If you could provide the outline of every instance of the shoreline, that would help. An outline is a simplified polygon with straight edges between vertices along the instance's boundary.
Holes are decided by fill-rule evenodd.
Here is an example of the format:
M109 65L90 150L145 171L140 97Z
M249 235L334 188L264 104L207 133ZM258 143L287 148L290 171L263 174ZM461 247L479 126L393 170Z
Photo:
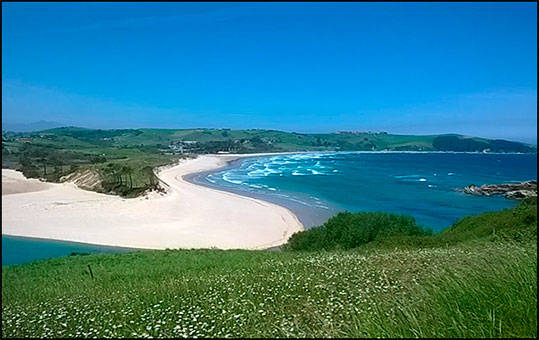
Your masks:
M266 153L244 154L222 154L225 155L231 155L230 159L224 160L225 164L217 168L186 174L182 176L184 180L195 185L206 187L212 189L217 190L268 202L285 208L289 210L296 216L303 226L305 230L322 224L339 211L335 207L325 210L320 208L308 207L299 203L268 194L257 193L214 184L203 180L206 175L215 173L235 167L248 160L254 158L287 154L312 154L311 150L306 152L284 152Z
M204 179L208 175L223 171L239 165L250 158L254 158L258 156L248 156L250 157L240 158L228 161L228 164L220 168L188 174L184 176L185 180L193 184L231 193L258 199L279 205L285 207L295 214L306 229L321 225L340 210L336 207L332 207L325 209L309 206L304 203L299 203L293 200L279 197L274 195L238 189L208 182Z
M3 194L2 215L2 235L45 239L117 247L144 249L183 249L204 248L237 249L268 249L284 244L293 233L304 230L302 223L289 209L266 201L197 185L184 180L184 175L217 169L227 165L227 161L254 156L263 156L272 154L233 154L205 155L156 169L156 173L161 182L168 186L166 194L151 193L142 197L127 199L83 190L70 183L42 183L47 186L40 191L19 189L17 193ZM29 180L16 171L3 169L2 174L3 185L11 180L13 186L24 186Z

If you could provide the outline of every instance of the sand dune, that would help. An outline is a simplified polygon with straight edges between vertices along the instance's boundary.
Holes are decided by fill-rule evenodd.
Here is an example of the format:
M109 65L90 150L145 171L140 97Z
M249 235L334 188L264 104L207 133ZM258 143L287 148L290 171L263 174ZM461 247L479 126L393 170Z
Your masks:
M52 184L42 182L36 179L26 179L22 173L10 170L3 170L2 175L2 195L6 195L39 191L48 189L52 187Z
M20 172L2 169L2 234L83 242L104 245L159 249L172 248L205 248L214 247L224 249L238 248L247 249L261 249L282 244L295 232L303 230L303 226L292 212L283 207L260 200L195 185L184 180L183 176L191 173L214 169L226 165L226 161L241 157L236 155L208 155L192 160L183 161L178 165L161 169L157 175L167 188L167 195L152 193L145 197L128 199L82 190L70 183L56 184L27 179Z

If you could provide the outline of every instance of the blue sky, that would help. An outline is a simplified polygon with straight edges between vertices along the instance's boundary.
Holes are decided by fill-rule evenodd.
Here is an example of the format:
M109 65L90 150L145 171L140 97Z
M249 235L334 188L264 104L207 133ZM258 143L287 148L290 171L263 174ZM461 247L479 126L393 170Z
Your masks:
M200 127L263 128L302 132L326 132L338 130L383 130L394 133L414 134L454 133L537 143L537 3L123 3L2 3L2 122L29 123L43 119L73 125L98 128L149 127L181 128Z

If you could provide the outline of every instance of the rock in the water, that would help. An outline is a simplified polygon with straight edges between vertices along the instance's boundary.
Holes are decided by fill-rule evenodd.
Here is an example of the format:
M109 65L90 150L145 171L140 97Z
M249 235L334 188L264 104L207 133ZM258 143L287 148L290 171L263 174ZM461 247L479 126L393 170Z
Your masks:
M496 185L483 185L479 187L474 185L467 186L464 189L458 190L468 194L489 196L494 195L503 194L506 198L518 200L523 199L529 197L537 197L537 181L527 181L520 183L508 183Z
M504 195L506 198L518 200L524 199L528 197L536 197L537 195L537 191L529 190L518 190L514 191L506 192Z

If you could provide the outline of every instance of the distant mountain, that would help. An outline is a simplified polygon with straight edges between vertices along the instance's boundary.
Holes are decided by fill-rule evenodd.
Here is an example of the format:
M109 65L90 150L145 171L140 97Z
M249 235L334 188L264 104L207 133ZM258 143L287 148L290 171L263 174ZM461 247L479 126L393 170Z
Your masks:
M40 121L29 123L15 123L3 122L2 127L2 131L25 132L29 132L38 131L55 128L67 125L62 123L51 121L40 120Z

